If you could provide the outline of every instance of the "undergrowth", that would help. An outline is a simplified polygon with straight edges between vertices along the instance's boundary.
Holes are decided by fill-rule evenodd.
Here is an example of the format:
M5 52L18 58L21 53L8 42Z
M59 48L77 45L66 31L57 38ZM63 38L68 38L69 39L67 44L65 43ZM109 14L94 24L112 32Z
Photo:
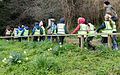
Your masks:
M94 51L87 49L86 48L82 50L77 46L79 45L69 44L65 43L65 44L61 46L56 43L53 43L49 41L37 42L18 42L10 41L0 40L0 75L120 75L120 51L114 51L107 48L103 46L100 46Z

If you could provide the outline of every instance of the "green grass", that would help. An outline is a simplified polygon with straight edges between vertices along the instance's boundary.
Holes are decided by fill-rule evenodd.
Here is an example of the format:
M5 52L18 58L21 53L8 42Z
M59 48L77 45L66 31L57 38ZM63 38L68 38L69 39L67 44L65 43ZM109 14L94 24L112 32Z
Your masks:
M61 48L59 45L55 44L54 44L48 41L40 42L18 42L10 41L8 42L4 40L0 40L0 75L120 75L120 51L115 51L109 50L106 48L102 46L98 47L96 51L93 51L86 49L81 50L77 45L69 44L64 44Z

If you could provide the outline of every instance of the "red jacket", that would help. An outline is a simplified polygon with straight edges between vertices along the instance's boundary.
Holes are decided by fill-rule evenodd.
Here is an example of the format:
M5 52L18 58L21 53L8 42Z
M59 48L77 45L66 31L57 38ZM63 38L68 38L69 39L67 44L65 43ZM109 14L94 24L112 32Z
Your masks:
M79 24L71 34L76 34L80 29L80 24Z
M73 34L77 33L80 29L81 25L80 27L81 24L85 24L85 18L81 17L79 18L78 19L78 25L75 29L71 34Z

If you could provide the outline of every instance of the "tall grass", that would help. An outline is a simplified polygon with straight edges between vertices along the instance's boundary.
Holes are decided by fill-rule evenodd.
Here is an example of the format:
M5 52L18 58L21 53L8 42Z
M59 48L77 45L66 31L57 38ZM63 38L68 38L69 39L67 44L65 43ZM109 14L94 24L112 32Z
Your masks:
M0 40L0 42L3 44L0 44L0 75L119 75L120 73L120 51L113 51L108 49L103 46L98 47L96 51L92 51L88 49L85 49L81 50L77 45L71 44L65 44L62 46L60 46L49 41L39 42L16 42L10 41L6 42L5 40Z

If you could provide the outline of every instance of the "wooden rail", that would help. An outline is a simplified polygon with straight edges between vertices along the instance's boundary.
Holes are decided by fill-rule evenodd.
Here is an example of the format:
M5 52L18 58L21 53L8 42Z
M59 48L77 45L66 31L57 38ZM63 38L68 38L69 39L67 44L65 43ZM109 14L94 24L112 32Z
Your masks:
M62 36L68 36L66 37L73 36L77 36L79 39L79 45L81 48L82 50L84 47L84 35L74 34L66 34L62 35L38 35L38 37L43 36L47 37L48 36L59 36L57 37ZM120 33L113 33L109 34L105 33L98 33L93 35L96 35L94 36L104 35L108 35L108 46L111 50L112 44L111 36L116 35L120 35ZM20 37L12 36L1 36L0 39L11 39L24 38L24 37L28 38L28 43L30 40L30 38L36 37L34 35L30 35L28 36L18 36ZM89 34L86 34L86 36L89 36Z

